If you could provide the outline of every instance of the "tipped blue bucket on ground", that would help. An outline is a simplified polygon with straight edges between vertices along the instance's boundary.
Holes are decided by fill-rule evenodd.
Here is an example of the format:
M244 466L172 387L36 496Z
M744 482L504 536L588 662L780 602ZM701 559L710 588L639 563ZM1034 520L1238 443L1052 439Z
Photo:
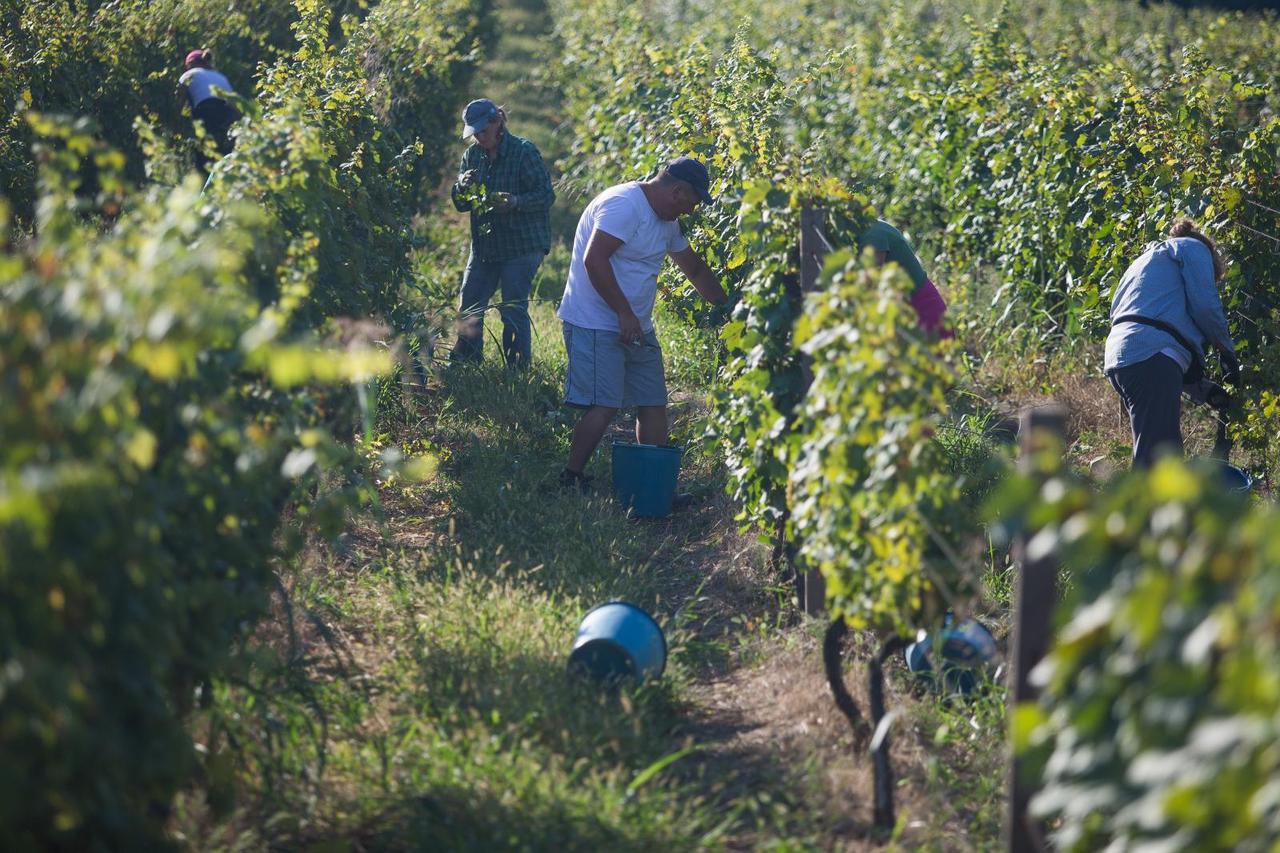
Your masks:
M661 446L615 441L612 446L612 466L613 484L618 501L636 516L651 517L666 517L671 511L683 448L675 446Z
M969 619L957 625L948 614L941 632L925 637L905 649L906 662L909 670L923 677L932 677L935 670L933 659L940 658L944 686L948 693L970 694L977 685L977 671L995 659L998 651L996 641L987 628L975 619Z
M1253 478L1247 471L1230 463L1217 455L1195 457L1189 460L1190 465L1215 481L1228 491L1240 494L1247 494L1251 492L1253 487Z
M1213 460L1217 466L1217 472L1219 479L1229 491L1240 493L1249 493L1252 488L1252 477L1242 469L1219 460Z
M628 679L640 681L659 677L665 669L667 647L664 635L654 618L641 608L624 601L613 601L598 606L587 613L578 630L568 664L570 672L612 685Z

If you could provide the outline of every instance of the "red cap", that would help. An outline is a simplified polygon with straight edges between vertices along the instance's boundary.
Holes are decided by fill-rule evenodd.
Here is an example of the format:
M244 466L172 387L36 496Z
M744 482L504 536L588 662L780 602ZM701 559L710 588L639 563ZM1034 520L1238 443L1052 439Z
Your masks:
M205 51L202 49L194 49L187 54L183 65L189 67L195 62L204 60L205 56Z

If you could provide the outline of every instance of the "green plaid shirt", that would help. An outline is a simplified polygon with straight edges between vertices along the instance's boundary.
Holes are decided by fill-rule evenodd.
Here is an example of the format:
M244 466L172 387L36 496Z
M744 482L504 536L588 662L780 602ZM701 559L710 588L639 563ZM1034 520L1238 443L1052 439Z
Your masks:
M538 251L546 253L550 247L549 210L555 199L550 177L537 148L532 142L505 132L498 146L496 159L491 162L481 145L472 144L464 152L459 170L459 181L466 171L476 169L476 182L484 185L488 195L503 192L513 195L514 210L504 213L487 212L483 214L471 213L472 252L479 261L503 261ZM455 182L452 189L453 204L460 211L469 211L472 203L460 197L460 186Z

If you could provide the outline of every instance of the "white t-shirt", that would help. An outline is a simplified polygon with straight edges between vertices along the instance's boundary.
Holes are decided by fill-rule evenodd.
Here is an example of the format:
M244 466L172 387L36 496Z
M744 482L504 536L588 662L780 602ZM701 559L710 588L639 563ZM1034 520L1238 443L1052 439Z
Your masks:
M210 89L215 86L228 92L234 91L227 78L219 72L208 68L196 67L185 71L179 79L180 84L185 85L188 90L191 106L194 107L210 97L217 97Z
M566 287L557 315L561 320L583 328L614 331L619 329L617 314L606 303L589 280L584 264L587 247L593 233L600 230L623 241L610 260L619 285L645 332L652 331L652 312L657 292L657 279L667 253L684 251L689 245L676 221L667 221L659 218L650 205L639 182L630 182L607 189L593 200L582 213L577 227Z

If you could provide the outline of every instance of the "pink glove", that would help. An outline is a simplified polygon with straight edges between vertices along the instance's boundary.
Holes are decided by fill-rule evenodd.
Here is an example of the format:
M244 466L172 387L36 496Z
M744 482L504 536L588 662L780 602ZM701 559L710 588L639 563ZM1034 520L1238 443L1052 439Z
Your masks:
M948 339L954 337L954 331L943 325L942 318L946 310L946 304L936 287L927 277L911 297L909 301L917 313L920 327L929 334L940 339Z

